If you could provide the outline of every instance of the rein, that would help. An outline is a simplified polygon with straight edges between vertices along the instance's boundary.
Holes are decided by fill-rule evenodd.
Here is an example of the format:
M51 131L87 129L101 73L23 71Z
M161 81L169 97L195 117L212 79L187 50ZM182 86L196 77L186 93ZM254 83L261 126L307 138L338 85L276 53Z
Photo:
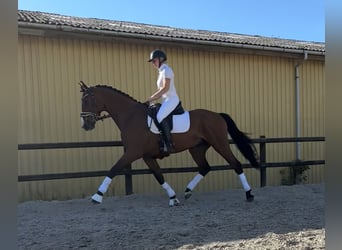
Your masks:
M108 118L112 117L108 114L100 116L99 116L92 112L81 112L80 115L80 117L84 118L88 117L92 117L90 118L92 119L97 122L97 121L101 121L107 118Z
M111 118L111 115L107 114L100 116L93 112L87 111L89 112L81 112L80 115L81 118L86 118L90 119L94 122L101 121L107 118ZM87 87L81 80L80 84L81 88L81 92L84 92L84 97L83 95L82 99L88 95L92 96L91 97L92 102L93 100L92 107L94 107L96 106L96 101L94 97L93 88L91 87ZM137 101L128 95L116 89L106 86L99 85L97 86L104 87L105 87L111 90L115 90L117 93L122 94L127 97L137 102ZM145 102L147 103L143 103L147 108L149 105L149 103Z

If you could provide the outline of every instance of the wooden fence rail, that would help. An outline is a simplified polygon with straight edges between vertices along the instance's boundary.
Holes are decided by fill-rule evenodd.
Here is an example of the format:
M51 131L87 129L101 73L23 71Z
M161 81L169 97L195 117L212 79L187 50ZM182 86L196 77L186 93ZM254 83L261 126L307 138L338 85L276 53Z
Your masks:
M296 167L312 165L325 165L325 160L290 161L288 162L266 162L266 143L282 143L305 142L318 142L325 141L325 137L307 137L273 138L267 138L262 136L259 138L251 140L255 144L259 144L259 156L261 168L260 169L260 186L262 187L266 185L267 176L266 171L267 168L280 167ZM18 145L18 150L58 149L74 148L97 147L122 147L123 145L121 141L98 141L96 142L77 142L55 143L43 143L21 144ZM47 174L25 175L18 175L18 181L20 182L46 180L74 178L93 177L105 176L108 171L86 171L88 172L55 173ZM153 173L148 169L131 169L131 165L129 167L121 171L117 171L116 175L125 175L126 194L132 194L133 192L132 175L151 174ZM171 168L162 168L162 173L175 173L198 172L198 167L173 167ZM225 165L226 166L211 166L212 171L226 170L233 169L229 166ZM251 164L242 164L243 168L252 168ZM234 144L230 139L229 143Z

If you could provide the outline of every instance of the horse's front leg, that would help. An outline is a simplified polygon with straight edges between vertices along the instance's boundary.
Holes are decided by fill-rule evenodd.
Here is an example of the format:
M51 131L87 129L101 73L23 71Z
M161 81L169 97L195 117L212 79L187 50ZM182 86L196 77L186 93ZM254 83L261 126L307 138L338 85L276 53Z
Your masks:
M137 157L133 157L126 153L115 163L115 164L108 173L107 175L99 187L97 192L91 197L92 201L93 202L98 204L102 203L103 197L112 181L113 177L117 176L117 171L119 171L130 164L135 160L137 159Z
M165 180L162 173L159 165L156 160L156 159L148 157L143 157L143 159L148 166L151 170L153 172L154 176L158 182L167 193L169 197L169 206L171 207L179 205L180 203L176 196L176 194L174 190L172 188Z

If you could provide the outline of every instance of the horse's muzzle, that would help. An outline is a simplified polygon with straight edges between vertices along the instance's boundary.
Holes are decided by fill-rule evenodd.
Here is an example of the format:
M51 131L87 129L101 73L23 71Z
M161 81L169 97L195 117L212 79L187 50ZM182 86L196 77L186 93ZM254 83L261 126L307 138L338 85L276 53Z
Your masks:
M93 115L95 114L89 113L81 113L80 117L81 119L81 127L87 131L91 130L95 128L96 120L96 116Z

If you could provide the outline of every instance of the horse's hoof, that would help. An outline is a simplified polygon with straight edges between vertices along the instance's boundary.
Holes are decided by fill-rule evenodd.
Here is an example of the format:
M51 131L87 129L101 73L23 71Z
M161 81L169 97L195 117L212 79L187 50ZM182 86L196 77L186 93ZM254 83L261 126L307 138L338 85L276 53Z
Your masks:
M246 198L248 202L252 202L254 200L254 196L251 194L251 190L250 190L246 192Z
M184 197L185 199L189 199L192 195L192 191L188 188L185 190Z
M176 198L170 198L169 203L169 207L178 206L180 203L178 199Z
M91 198L92 202L96 204L101 204L102 202L103 196L100 195L96 193L97 194L94 194Z

